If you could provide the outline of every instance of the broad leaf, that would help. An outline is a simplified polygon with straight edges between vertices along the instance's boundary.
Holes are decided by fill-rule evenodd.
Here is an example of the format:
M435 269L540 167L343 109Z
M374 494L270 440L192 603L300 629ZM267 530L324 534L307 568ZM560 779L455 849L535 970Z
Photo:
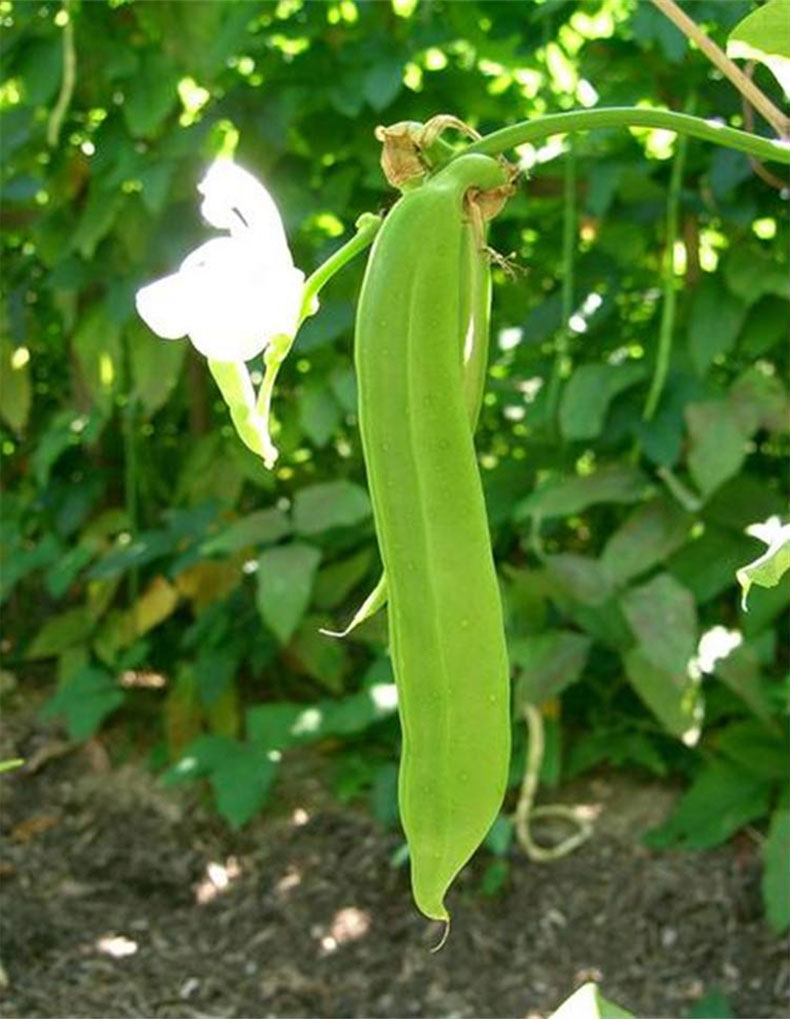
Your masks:
M67 648L83 643L88 639L93 627L93 621L86 607L80 606L49 619L38 633L26 652L26 658L31 659L50 657L58 655Z
M309 486L298 491L294 501L293 516L296 532L303 534L318 534L336 527L349 527L358 524L369 517L371 513L370 499L364 489L348 481L340 480Z
M274 543L290 533L292 527L285 514L279 508L274 507L257 511L233 521L205 541L201 547L201 552L205 555L228 554L248 548Z
M663 824L648 833L644 841L653 848L708 849L723 843L741 828L763 815L769 807L772 785L737 766L713 759L699 774L692 785L682 797L670 816Z
M321 556L319 550L303 544L293 543L265 550L259 560L257 603L262 619L277 637L281 644L287 644L307 610L315 575Z
M643 585L631 589L623 596L622 605L626 618L644 653L654 664L668 672L684 674L695 651L697 643L697 625L696 608L692 594L669 574L661 573Z
M545 482L529 496L517 505L513 519L521 520L527 517L545 518L555 516L567 516L578 513L593 505L601 503L630 503L640 500L650 489L650 483L644 474L630 466L617 464L602 468L591 474L579 476L558 476Z
M147 417L151 416L164 405L173 391L178 381L189 344L187 340L177 341L164 341L156 337L138 319L133 319L125 328L125 337L128 348L134 398L139 402Z
M656 663L642 650L638 648L627 652L623 657L626 674L632 686L641 699L668 731L680 739L688 746L694 746L699 738L704 710L699 681L683 671L671 672Z
M617 395L640 381L645 375L645 365L631 362L620 366L602 363L583 364L576 369L564 388L559 410L560 427L563 435L570 440L593 439L602 433L610 403Z
M663 495L659 495L633 511L609 539L603 550L600 561L610 582L616 586L624 584L662 562L685 542L692 528L693 518L675 502Z
M739 472L746 456L745 438L730 405L724 400L711 400L689 405L685 414L691 440L688 458L688 466L694 480L703 495L708 496L724 482Z
M717 277L708 277L694 294L692 299L688 329L688 342L693 363L698 373L704 375L716 357L729 353L733 348L744 322L747 310L743 302L723 288Z
M96 667L86 666L75 672L44 707L42 713L47 718L63 717L69 737L76 741L88 740L97 730L103 721L124 702L125 696L110 674Z
M727 56L762 62L770 69L788 97L790 97L790 4L785 0L769 0L748 15L730 33L727 44Z
M517 689L518 702L539 705L545 701L560 694L565 688L579 679L586 663L591 643L590 638L580 633L556 630L536 635L517 638L510 643L509 651L512 664L517 668L519 675Z

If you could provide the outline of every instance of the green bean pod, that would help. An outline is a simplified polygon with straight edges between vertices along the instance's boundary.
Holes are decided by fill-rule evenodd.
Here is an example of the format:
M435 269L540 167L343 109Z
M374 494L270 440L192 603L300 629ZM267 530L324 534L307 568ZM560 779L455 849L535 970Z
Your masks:
M398 785L401 817L410 850L412 886L416 904L428 918L450 920L443 901L450 883L483 840L501 805L506 785L510 746L508 665L500 598L493 562L483 494L474 449L464 368L465 338L459 327L473 313L469 287L477 249L463 203L469 188L496 188L506 183L506 174L496 160L471 154L459 157L423 185L403 196L388 214L372 249L358 305L355 354L359 386L360 427L377 532L388 587L390 640L404 740ZM480 394L480 380L470 391Z
M476 428L482 404L488 359L491 294L491 272L488 253L480 248L480 238L476 237L471 224L465 224L459 286L461 299L458 331L463 367L465 398L472 434ZM343 630L319 629L325 635L343 639L387 604L388 599L386 575L383 570L379 580Z

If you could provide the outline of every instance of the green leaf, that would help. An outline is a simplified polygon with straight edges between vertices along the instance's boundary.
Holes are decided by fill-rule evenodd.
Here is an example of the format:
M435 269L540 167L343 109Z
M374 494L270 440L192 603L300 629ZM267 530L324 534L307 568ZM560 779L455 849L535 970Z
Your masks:
M511 661L518 670L517 700L521 704L539 705L562 692L567 686L577 681L582 674L592 642L588 636L571 631L556 630L540 634L518 638L512 641L509 648Z
M514 520L521 520L527 517L543 518L576 514L597 503L628 503L640 500L650 488L650 483L642 472L626 465L613 464L588 475L578 476L558 476L548 480L517 505L514 512Z
M599 436L603 429L610 404L617 395L642 380L645 374L645 367L641 364L632 362L619 366L608 364L583 364L576 369L564 388L559 409L560 428L566 439L573 440L591 439Z
M723 288L717 277L706 277L702 285L694 294L691 305L688 329L688 339L691 357L698 374L704 375L716 357L729 353L733 348L745 320L746 308L743 302Z
M790 525L785 525L777 530L766 550L762 555L752 562L737 570L736 577L743 591L742 600L742 606L745 611L747 596L752 585L757 584L762 587L768 588L777 586L785 572L790 568Z
M766 295L775 295L786 300L790 295L790 281L786 266L781 264L769 253L760 248L747 243L736 245L730 252L724 267L724 274L728 289L750 306Z
M265 550L259 559L257 603L262 619L277 637L281 644L287 644L307 610L315 576L321 556L317 549L297 542Z
M560 553L545 557L544 565L548 578L562 594L584 604L599 605L607 601L612 595L612 587L610 577L600 561L591 557L579 555L575 553Z
M787 774L788 744L787 733L780 735L755 720L748 719L734 722L716 734L715 744L719 753L738 766L750 772L763 780L784 782Z
M325 621L323 617L308 616L303 622L294 635L289 646L289 653L304 671L331 693L336 694L342 693L344 676L348 662L348 652L345 645L342 641L327 639L320 631L320 627Z
M733 384L729 393L729 401L740 430L745 436L750 436L760 428L776 434L782 434L790 431L790 396L784 382L778 375L769 373L764 362L747 369Z
M714 759L704 767L664 823L647 834L644 842L653 848L708 849L723 843L742 827L764 815L769 807L772 788L771 784L727 762Z
M164 341L156 337L139 320L134 319L125 328L128 347L134 397L139 401L146 415L150 417L166 403L178 381L188 346L187 341Z
M314 445L320 448L324 447L334 435L341 420L341 411L332 392L327 386L320 384L306 387L299 401L299 417L302 428Z
M82 378L94 404L107 416L113 407L114 394L120 390L123 381L122 376L123 361L119 327L109 320L103 305L99 304L92 307L80 323L72 342Z
M790 6L786 0L766 0L768 1L745 17L730 33L727 44L727 56L762 62L770 69L786 94L790 97Z
M661 573L643 585L629 589L622 598L623 611L643 653L657 666L668 672L685 674L697 644L697 623L696 608L692 594L668 573Z
M260 705L246 711L246 724L248 738L267 750L284 750L290 747L318 741L331 737L348 737L363 732L371 726L394 715L397 705L397 694L394 682L378 682L370 685L358 693L342 699L325 699L313 704L300 704L289 702L278 702Z
M763 845L763 862L762 893L767 919L777 934L783 934L790 926L790 869L787 864L790 859L790 806L780 806L773 813L767 838Z
M556 1011L551 1014L550 1019L633 1019L633 1014L604 998L594 983L586 983L571 995Z
M23 432L28 420L32 403L32 389L30 369L30 354L26 347L14 347L5 336L0 336L0 374L2 378L2 385L0 389L0 417L16 432Z
M272 783L278 769L278 763L272 759L267 749L252 743L243 743L229 736L217 734L207 734L199 737L188 745L177 762L169 767L160 780L166 787L208 776L213 790L218 811L233 828L240 828L255 816L267 800Z
M102 190L98 183L93 183L90 188L88 196L76 227L69 236L70 250L78 252L86 260L92 260L99 242L111 231L124 197L120 193Z
M317 575L314 592L314 605L324 611L333 609L345 602L351 593L368 573L372 559L372 548L367 548L351 556L330 564L322 568Z
M667 562L667 569L686 587L690 590L699 606L704 604L734 585L735 571L751 549L753 542L747 537L710 524L702 533L691 537Z
M68 737L76 741L87 740L97 731L103 721L124 702L125 696L109 673L96 667L87 666L76 671L45 705L42 711L44 717L50 719L64 716Z
M136 138L149 138L156 133L159 127L178 103L178 73L168 59L161 53L147 50L142 53L138 71L129 78L129 82L122 108L123 114L131 135Z
M224 759L221 764L210 772L209 778L216 800L217 810L233 829L239 829L252 819L267 802L272 783L278 769L278 763L270 759L268 755L253 745L233 742L234 750Z
M772 723L772 711L767 697L758 659L753 646L746 644L742 644L725 657L714 662L714 672L717 678L741 699L757 717L767 724Z
M321 533L336 527L349 527L358 524L369 517L371 513L370 500L365 490L349 481L339 480L309 486L298 491L294 499L293 516L295 529L298 533L308 535Z
M675 502L662 495L658 496L634 510L608 540L603 550L600 562L610 582L616 586L624 584L662 562L685 542L692 528L693 518Z
M273 507L268 509L259 510L233 521L203 543L200 550L203 555L228 555L246 548L275 543L290 533L291 525L285 514L279 508Z
M746 456L745 438L730 405L725 400L710 400L688 405L685 414L690 436L690 447L688 455L688 467L696 484L703 495L708 496L724 482L739 472Z
M643 650L636 648L625 653L623 660L627 677L639 697L670 733L682 740L688 746L695 745L699 737L704 709L698 680L693 679L685 672L670 672L655 663Z
M193 673L195 685L202 704L209 709L231 685L240 663L241 649L234 646L223 645L218 647L202 647L194 662Z
M48 620L36 636L26 652L26 659L51 657L61 654L65 649L87 641L93 628L93 620L86 606L81 606L69 610Z
M364 79L363 90L365 98L370 106L378 113L391 104L402 89L402 67L399 61L386 60L376 62L367 72Z
M687 1019L734 1019L734 1013L731 1003L725 994L717 990L711 990L693 1004L687 1014Z

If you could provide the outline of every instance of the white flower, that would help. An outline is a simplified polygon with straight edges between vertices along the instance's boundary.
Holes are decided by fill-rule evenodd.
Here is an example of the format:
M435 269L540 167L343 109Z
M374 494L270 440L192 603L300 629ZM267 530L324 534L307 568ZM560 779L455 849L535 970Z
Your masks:
M137 312L155 333L165 339L176 339L188 335L195 347L209 359L226 362L248 361L262 352L277 335L292 337L297 329L305 274L294 267L280 215L268 191L249 173L227 159L219 159L211 167L197 188L204 196L200 212L210 225L229 232L228 236L216 238L200 246L183 261L178 271L141 288L136 295Z

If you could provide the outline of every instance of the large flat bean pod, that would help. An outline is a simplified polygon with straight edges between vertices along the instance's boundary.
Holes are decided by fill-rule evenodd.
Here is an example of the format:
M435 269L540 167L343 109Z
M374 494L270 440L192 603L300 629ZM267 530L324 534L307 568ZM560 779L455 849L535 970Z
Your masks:
M421 187L404 195L387 216L371 252L358 307L356 345L361 430L378 538L389 590L391 650L398 688L403 745L399 784L401 818L410 848L413 893L418 906L430 918L448 920L443 898L450 883L481 842L499 810L505 790L510 748L508 665L499 592L493 564L487 519L470 426L459 325L471 305L460 283L469 279L469 224L465 221L464 196L470 187L491 188L504 184L505 175L496 160L470 155L459 158Z

